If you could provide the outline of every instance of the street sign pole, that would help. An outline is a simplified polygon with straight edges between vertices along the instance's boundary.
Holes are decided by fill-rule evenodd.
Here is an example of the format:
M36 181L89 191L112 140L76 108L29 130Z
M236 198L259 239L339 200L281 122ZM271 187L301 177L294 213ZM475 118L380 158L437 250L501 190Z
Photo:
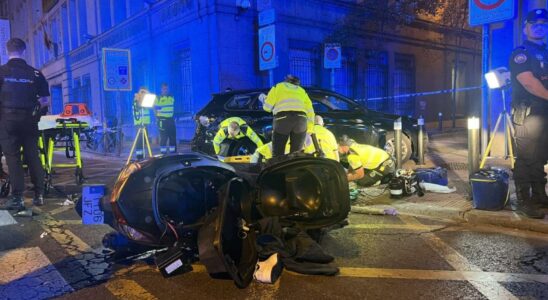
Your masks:
M489 137L489 120L490 116L489 105L489 90L485 81L484 76L480 76L482 77L482 86L481 113L481 151L482 155L485 155L485 151L488 143ZM484 24L482 32L482 74L486 74L489 70L489 53L490 49L489 40L489 32L490 28L489 24Z
M273 75L273 70L271 69L269 69L269 85L271 88L274 84Z
M335 91L335 69L333 68L331 68L331 80L330 78L331 86L331 90L334 91Z

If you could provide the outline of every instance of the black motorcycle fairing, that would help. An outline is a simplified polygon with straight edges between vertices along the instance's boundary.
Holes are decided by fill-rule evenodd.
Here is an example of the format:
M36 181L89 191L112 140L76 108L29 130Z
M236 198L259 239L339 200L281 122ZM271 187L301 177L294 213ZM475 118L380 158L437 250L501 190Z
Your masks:
M215 211L207 217L205 223L200 229L198 235L198 245L200 261L205 265L208 272L215 278L229 278L233 279L237 287L244 288L248 286L252 279L257 259L257 255L255 242L256 238L254 230L249 227L250 212L246 203L250 201L250 195L248 186L245 181L240 178L232 178L224 187L219 196L219 205Z
M165 221L158 212L158 186L164 177L181 171L192 170L200 170L201 178L207 177L204 173L211 172L213 177L225 174L227 181L235 175L234 169L210 156L198 154L178 154L159 157L154 157L138 163L138 167L124 176L120 176L111 196L111 204L114 211L121 216L125 223L148 237L152 237L152 241L147 241L143 243L152 246L171 246L174 241L172 234L168 234ZM190 221L196 220L198 212L190 216ZM195 207L195 203L183 202L191 207ZM118 228L117 224L113 224L114 229ZM216 184L220 187L223 184Z
M296 153L269 163L259 174L256 185L257 191L257 196L255 200L256 206L263 217L277 216L284 220L293 222L302 228L313 229L333 225L345 219L350 211L350 203L347 178L343 168L338 162L329 159L314 157L310 155Z

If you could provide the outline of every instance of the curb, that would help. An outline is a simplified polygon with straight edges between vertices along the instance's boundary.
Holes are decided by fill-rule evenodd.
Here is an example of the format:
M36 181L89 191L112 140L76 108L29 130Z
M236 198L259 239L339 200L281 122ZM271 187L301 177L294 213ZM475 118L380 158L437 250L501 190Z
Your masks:
M351 212L359 214L390 215L390 211L385 214L385 210L395 209L398 215L403 215L417 217L442 219L452 221L457 223L461 223L465 222L470 224L485 225L492 225L509 228L544 233L548 234L548 214L543 220L536 220L522 217L510 211L497 212L495 211L483 211L472 209L466 211L455 209L441 208L436 206L424 205L419 205L412 203L403 203L405 204L387 205L357 206L351 206Z

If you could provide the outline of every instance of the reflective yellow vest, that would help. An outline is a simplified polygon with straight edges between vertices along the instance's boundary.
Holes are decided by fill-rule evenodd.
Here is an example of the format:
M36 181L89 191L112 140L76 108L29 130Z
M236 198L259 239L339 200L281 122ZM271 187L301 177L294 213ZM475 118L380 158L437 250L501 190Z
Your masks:
M157 117L164 118L172 118L174 114L174 99L172 96L166 95L164 96L160 96L157 102L155 107L156 109L156 113Z
M257 148L255 152L263 157L263 160L267 160L271 158L272 158L272 142L269 142Z
M268 112L272 112L275 115L280 112L288 111L305 112L308 120L308 132L312 132L314 124L314 112L311 100L304 89L296 85L286 82L282 82L271 88L263 105L263 109Z
M314 125L314 131L320 147L324 153L326 158L334 160L339 161L338 145L335 137L331 131L324 127L319 125Z
M133 103L133 113L134 125L149 125L151 121L151 112L150 108L141 108L135 100Z
M360 144L355 143L350 146L350 152L348 156L348 162L352 170L356 170L362 167L367 170L371 170L376 169L379 165L391 157L387 152L382 149L370 145Z
M219 129L213 140L213 144L216 155L220 150L220 146L223 141L228 138L237 140L242 138L246 136L259 147L263 146L263 143L259 136L248 126L244 120L238 117L231 117L224 120L220 124ZM233 139L228 133L228 125L233 122L237 122L240 126L240 131Z

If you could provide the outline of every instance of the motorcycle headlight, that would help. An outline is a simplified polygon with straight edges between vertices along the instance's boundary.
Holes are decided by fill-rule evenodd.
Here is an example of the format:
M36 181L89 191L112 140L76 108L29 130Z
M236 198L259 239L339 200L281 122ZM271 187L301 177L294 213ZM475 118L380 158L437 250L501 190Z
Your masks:
M140 232L134 228L125 224L119 224L118 227L123 234L130 239L139 242L151 242L151 239Z

